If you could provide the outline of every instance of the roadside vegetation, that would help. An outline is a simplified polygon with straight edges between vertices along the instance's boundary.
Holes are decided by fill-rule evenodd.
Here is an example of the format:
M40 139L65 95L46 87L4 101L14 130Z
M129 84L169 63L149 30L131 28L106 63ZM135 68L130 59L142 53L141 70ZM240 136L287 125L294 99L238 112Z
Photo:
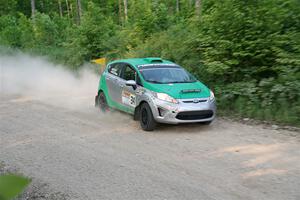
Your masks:
M5 49L17 49L31 54L48 56L53 62L61 63L76 71L85 62L95 58L104 57L111 59L134 57L157 56L174 61L185 67L215 91L217 98L219 112L225 114L271 121L300 126L300 0L228 0L224 1L212 0L67 0L0 0L0 45Z
M0 175L0 200L10 200L16 197L17 196L28 186L31 181L30 179L24 177L19 175L9 174L1 175L1 172ZM1 168L1 164L0 166Z

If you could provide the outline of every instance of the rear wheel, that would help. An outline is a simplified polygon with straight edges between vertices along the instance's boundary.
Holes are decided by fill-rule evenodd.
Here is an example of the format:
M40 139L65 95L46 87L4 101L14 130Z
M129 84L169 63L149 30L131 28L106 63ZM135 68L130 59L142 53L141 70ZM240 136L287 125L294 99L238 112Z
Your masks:
M100 110L104 112L109 111L109 107L106 100L106 96L105 96L104 92L100 91L98 95L98 105L100 109Z
M157 124L157 123L154 118L150 107L148 104L149 103L143 103L141 106L139 113L140 115L140 124L143 130L148 131L153 131L155 128Z

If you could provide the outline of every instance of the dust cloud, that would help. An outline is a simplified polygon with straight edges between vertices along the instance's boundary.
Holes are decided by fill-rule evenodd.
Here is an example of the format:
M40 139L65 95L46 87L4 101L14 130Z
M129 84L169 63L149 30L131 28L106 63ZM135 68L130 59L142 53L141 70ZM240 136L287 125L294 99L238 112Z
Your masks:
M31 56L19 53L20 54L8 55L0 55L0 98L3 98L8 95L16 95L15 101L28 101L37 100L54 105L76 109L83 109L94 106L94 98L96 94L99 80L99 75L93 72L92 71L88 64L82 67L82 70L76 73L70 71L60 65L56 65L51 63L44 58Z

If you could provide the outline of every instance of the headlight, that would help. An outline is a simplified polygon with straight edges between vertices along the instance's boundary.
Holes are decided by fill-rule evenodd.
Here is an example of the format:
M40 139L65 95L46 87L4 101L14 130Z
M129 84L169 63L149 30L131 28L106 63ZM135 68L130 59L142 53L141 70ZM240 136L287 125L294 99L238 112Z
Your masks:
M211 91L210 90L210 95L209 100L212 101L215 99L214 93Z
M163 93L160 93L152 92L153 96L157 98L158 99L172 103L178 104L177 103L179 102L177 100L167 94Z

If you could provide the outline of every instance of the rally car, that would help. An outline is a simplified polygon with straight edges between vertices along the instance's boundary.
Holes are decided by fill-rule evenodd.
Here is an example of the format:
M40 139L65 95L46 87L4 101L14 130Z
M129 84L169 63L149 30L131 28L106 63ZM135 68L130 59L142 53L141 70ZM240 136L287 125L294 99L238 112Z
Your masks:
M173 62L159 58L135 58L133 59L116 60L108 63L100 78L97 96L95 98L95 104L103 111L109 110L109 108L114 108L132 114L137 121L138 119L143 130L148 131L153 131L158 123L166 123L171 124L200 122L206 124L210 124L214 119L216 115L216 109L214 93L212 91L183 68Z

